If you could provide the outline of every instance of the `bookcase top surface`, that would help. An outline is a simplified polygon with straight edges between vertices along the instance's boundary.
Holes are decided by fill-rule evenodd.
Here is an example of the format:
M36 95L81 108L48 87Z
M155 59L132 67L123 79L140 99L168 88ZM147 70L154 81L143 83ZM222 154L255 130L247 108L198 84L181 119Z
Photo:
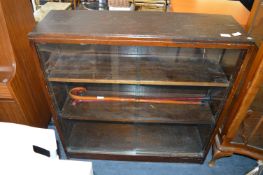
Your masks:
M241 43L251 43L254 41L248 38L246 33L240 25L235 21L233 17L225 15L198 14L182 13L143 12L119 12L97 11L78 10L80 11L51 11L35 28L29 35L30 40L40 38L43 40L54 39L66 40L71 39L99 39L115 38L124 39L137 39L141 40L145 39L158 40L169 40L172 42L212 42Z

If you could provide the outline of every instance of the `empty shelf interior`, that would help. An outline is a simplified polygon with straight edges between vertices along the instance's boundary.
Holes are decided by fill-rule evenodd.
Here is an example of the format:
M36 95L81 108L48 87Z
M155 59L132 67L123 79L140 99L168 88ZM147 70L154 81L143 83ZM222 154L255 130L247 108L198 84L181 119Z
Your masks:
M179 61L175 59L165 59L150 55L151 56L143 55L125 55L103 54L82 54L56 53L58 54L51 55L48 64L46 71L49 81L66 82L104 83L131 84L174 85L213 86L223 87L227 87L229 83L225 74L219 64L214 63L202 60L186 61Z
M72 129L67 139L67 151L71 153L81 153L104 154L129 155L160 156L173 156L182 157L186 156L195 157L202 156L203 143L197 125L168 125L152 124L148 125L144 124L98 123L78 122L74 122Z

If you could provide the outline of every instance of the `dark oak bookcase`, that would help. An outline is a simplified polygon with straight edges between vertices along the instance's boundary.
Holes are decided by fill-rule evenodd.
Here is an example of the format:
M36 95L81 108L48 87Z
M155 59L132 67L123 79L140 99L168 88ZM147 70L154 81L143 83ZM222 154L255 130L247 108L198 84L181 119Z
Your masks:
M39 64L45 77L48 90L46 94L50 97L50 106L53 112L53 116L66 152L69 157L148 161L167 161L202 162L207 154L213 135L214 131L218 124L222 110L228 107L253 57L254 43L251 39L247 37L242 28L230 16L191 14L180 14L149 12L138 13L128 12L62 11L51 11L43 21L39 23L29 37L39 57ZM75 87L83 87L88 90L78 95L96 97L98 100L81 101L75 102L69 94ZM135 101L107 101L106 98L129 98ZM142 98L159 101L141 102ZM179 100L179 103L166 103L172 100ZM241 36L233 36L234 32L240 32ZM232 37L222 37L221 34L228 34Z

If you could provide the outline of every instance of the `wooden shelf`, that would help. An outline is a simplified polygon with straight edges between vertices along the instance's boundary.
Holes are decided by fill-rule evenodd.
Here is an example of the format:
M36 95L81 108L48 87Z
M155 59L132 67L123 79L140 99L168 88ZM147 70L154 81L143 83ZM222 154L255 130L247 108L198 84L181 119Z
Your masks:
M224 87L228 87L229 83L225 74L219 65L204 60L194 61L177 61L173 59L165 59L152 56L124 55L96 54L76 54L62 53L60 54L56 54L50 58L49 63L50 66L46 69L49 81L62 82L94 83L121 84L131 84L154 85L168 85L191 86L205 86Z
M67 99L62 110L62 117L66 119L84 120L91 121L97 121L120 122L143 123L171 123L194 124L212 124L212 114L209 106L204 104L205 105L181 105L167 104L145 103L119 102L98 102L84 103L80 103L76 105L72 105L72 101L69 99Z
M67 139L67 144L66 148L68 153L73 155L76 154L97 154L106 155L107 160L107 155L130 156L139 156L138 159L142 156L171 157L203 157L202 150L203 144L197 126L171 125L163 125L153 124L149 125L141 124L124 124L96 123L78 122L74 122L71 132Z

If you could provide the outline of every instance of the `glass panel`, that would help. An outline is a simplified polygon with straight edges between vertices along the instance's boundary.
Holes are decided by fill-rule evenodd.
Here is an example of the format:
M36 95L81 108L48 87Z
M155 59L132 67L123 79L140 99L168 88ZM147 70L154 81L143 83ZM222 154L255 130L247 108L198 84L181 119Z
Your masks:
M233 72L240 54L240 50L208 49L186 48L152 47L119 46L97 45L67 45L41 44L39 48L40 53L47 76L49 81L74 82L101 83L130 84L178 85L210 86L223 87L228 87L229 83L228 78Z
M250 146L260 148L258 149L263 149L263 104L263 84L260 89L257 93L256 97L251 105L249 110L245 119L242 123L239 129L239 131L236 137L233 142L245 144Z
M236 67L242 59L244 51L235 49L180 48L164 47L114 46L104 45L80 45L58 44L38 44L38 50L44 71L49 84L49 89L64 130L67 134L66 138L68 145L67 149L72 152L79 152L83 151L91 153L102 152L107 153L137 155L192 156L202 157L202 152L207 144L216 119L218 117L236 71Z
M83 152L103 154L132 155L137 155L158 156L169 157L173 156L178 157L202 157L203 145L203 140L208 134L204 132L200 132L200 125L179 125L157 124L147 124L115 123L77 122L73 123L71 132L69 134L66 141L69 143L66 150L72 153L83 153ZM203 131L210 132L212 128L208 125L203 125L202 127Z

